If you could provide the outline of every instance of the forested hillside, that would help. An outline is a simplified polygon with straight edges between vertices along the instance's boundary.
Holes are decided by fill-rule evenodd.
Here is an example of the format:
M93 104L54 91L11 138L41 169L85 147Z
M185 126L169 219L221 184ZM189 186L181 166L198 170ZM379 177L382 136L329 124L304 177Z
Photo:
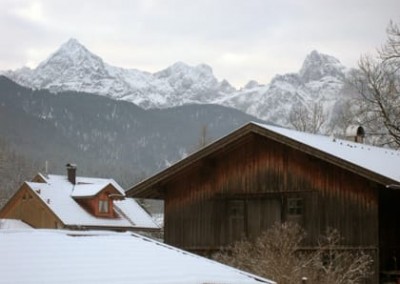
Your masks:
M64 165L69 162L78 163L78 174L82 175L114 178L124 186L130 185L139 179L143 178L167 166L199 148L201 144L207 143L224 135L236 128L250 121L260 121L235 109L214 105L187 105L173 108L145 110L129 102L115 100L100 96L74 92L69 92L54 94L44 90L34 90L20 86L5 77L0 77L0 137L10 145L15 153L35 162L35 171L42 170L47 160L50 173L65 173ZM9 167L3 162L1 167Z

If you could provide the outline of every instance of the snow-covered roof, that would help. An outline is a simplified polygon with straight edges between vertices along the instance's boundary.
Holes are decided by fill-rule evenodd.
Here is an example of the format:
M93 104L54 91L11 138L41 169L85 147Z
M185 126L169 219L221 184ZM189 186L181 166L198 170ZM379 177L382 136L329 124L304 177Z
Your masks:
M400 183L400 151L353 142L332 137L312 134L288 129L269 125L253 123L268 130L309 146L357 166L385 177Z
M0 219L0 230L6 230L25 229L31 229L33 228L21 220L13 219Z
M41 175L45 182L25 182L33 191L55 214L65 225L70 226L101 227L123 227L128 229L139 228L155 229L159 228L143 208L138 205L134 199L130 198L120 202L121 205L115 210L119 218L102 218L94 216L84 209L74 198L92 196L100 191L110 184L114 186L122 195L125 195L124 191L113 179L89 178L77 177L77 181L75 185L69 182L66 176L50 175L47 176Z
M74 197L87 197L94 196L102 190L107 186L111 184L121 195L125 196L125 193L122 187L113 179L98 178L84 177L76 177L76 183L73 190L72 195ZM66 176L56 175L50 175L46 176L42 175L40 176L45 179L47 183L52 184L56 186L73 186L68 180Z
M16 231L9 230L0 232L0 250L5 257L0 258L1 275L0 283L23 283L27 284L36 283L71 283L100 284L104 283L123 284L131 283L152 284L174 283L197 284L213 283L218 284L240 284L275 283L268 280L181 250L133 233L65 231L61 230L44 230Z
M149 214L132 198L126 198L123 200L114 200L114 206L117 212L122 215L137 227L144 228L157 228L156 223L152 218L149 218Z

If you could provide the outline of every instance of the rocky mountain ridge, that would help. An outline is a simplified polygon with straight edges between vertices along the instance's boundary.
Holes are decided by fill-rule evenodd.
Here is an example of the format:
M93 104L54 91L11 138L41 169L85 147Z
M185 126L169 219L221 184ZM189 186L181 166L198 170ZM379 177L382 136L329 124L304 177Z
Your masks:
M314 105L320 104L327 118L327 127L334 116L334 112L341 103L349 98L342 91L348 71L337 59L331 56L312 51L306 58L299 72L280 75L276 75L268 85L260 85L256 82L249 82L246 87L233 93L228 97L223 98L215 103L227 106L233 107L255 116L275 123L284 126L290 126L289 115L293 108L301 106L308 110L312 109Z
M226 82L220 84L214 76L211 67L204 64L192 67L182 62L178 62L171 66L154 74L134 69L127 69L111 66L106 63L99 57L88 50L75 39L71 39L65 43L53 54L34 69L23 68L15 71L4 72L5 76L23 86L38 89L46 89L52 92L74 91L98 94L120 100L129 101L144 108L160 108L171 107L191 103L208 103L221 93L220 89L227 89Z
M110 97L114 99L128 101L146 109L157 108L166 108L188 104L217 104L238 109L264 120L270 121L285 126L290 126L288 115L294 106L302 106L307 110L317 103L321 104L329 121L337 105L342 103L347 98L342 93L343 83L348 70L334 57L313 51L308 55L298 73L292 73L275 76L269 84L260 84L251 80L245 87L238 90L231 86L227 80L217 81L210 66L203 64L192 66L179 62L165 69L155 73L151 73L133 69L118 68L107 64L98 56L93 54L76 40L71 39L60 47L57 51L33 70L25 68L14 71L3 72L5 76L26 87L37 89L47 89L53 92L71 91L93 93Z

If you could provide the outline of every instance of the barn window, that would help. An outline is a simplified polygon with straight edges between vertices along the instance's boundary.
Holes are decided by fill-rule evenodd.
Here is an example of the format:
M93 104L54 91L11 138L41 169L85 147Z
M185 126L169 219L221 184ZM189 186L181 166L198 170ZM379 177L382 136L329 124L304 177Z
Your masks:
M99 200L99 213L108 213L109 211L109 205L108 200Z
M294 216L298 216L303 214L304 208L303 199L301 198L288 198L287 202L288 214L289 215Z

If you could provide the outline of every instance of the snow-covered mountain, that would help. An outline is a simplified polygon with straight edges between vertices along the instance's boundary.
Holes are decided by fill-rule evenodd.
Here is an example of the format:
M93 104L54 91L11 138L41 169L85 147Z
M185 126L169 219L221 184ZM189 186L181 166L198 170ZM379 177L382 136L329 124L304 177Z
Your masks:
M252 81L239 90L234 89L227 80L218 81L213 74L212 68L206 65L190 66L180 61L165 69L155 73L151 73L133 69L124 69L109 65L88 50L75 39L71 39L60 47L56 52L34 69L23 68L15 71L8 71L3 74L23 86L39 89L48 89L53 92L72 91L94 93L120 100L130 101L144 108L161 108L172 107L192 103L205 104L218 104L235 108L262 119L280 124L284 126L289 126L289 114L293 106L302 106L308 110L318 102L322 105L327 116L331 116L336 104L345 99L342 94L343 80L346 76L346 68L334 57L313 51L307 56L299 72L275 76L271 82L265 85Z
M229 97L225 97L215 102L216 103L236 108L260 118L285 126L289 126L289 114L293 107L297 107L302 106L306 109L310 109L316 104L321 104L329 120L336 105L347 99L342 94L342 90L346 73L346 68L335 58L331 56L312 51L306 58L299 72L282 75L276 75L268 85L260 85L254 81L250 82L242 89L232 93Z
M106 63L99 57L88 50L74 38L65 43L53 54L36 68L32 70L28 68L5 72L5 76L26 87L41 89L48 89L53 92L72 91L94 93L132 102L144 108L160 108L177 106L189 103L206 103L218 97L227 89L226 82L219 83L212 73L212 69L206 65L200 65L192 67L180 62L176 63L164 70L153 74L135 69L125 69L112 66Z

